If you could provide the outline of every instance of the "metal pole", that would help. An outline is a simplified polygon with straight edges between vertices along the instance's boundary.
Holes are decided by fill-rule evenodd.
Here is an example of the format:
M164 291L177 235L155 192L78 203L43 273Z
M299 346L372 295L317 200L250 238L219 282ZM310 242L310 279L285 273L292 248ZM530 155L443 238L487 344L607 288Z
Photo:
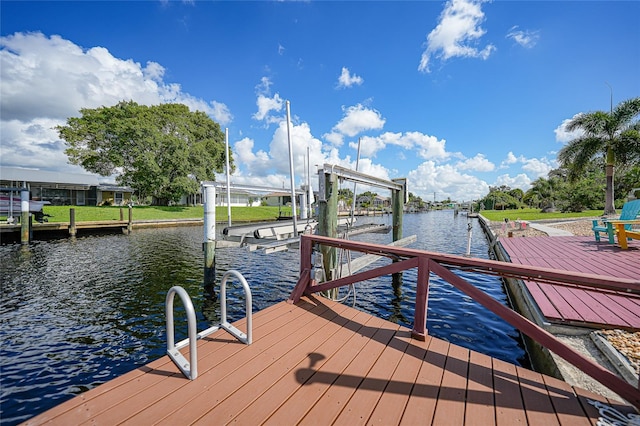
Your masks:
M468 224L467 247L465 255L466 257L470 257L471 255L470 253L471 249L472 229L472 225L470 221L469 220Z
M297 214L295 190L295 179L294 175L293 154L293 150L291 134L290 123L290 103L287 99L286 103L287 125L287 130L289 150L290 174L291 193L292 203L292 211L294 232L294 236L297 235Z
M613 90L611 85L607 82L604 83L610 88L610 111L612 114L613 108Z
M226 128L225 131L226 156L226 176L227 192L228 222L228 226L232 226L231 213L231 202L230 198L231 196L230 181L230 177L229 144L229 135L228 128Z
M354 182L353 195L353 199L351 209L351 217L350 226L353 226L354 222L354 215L356 200L356 194L357 182ZM360 154L361 140L359 137L357 153L356 166L355 170L358 171Z
M300 206L301 211L300 212L300 219L308 219L307 204L306 197L306 193L304 190L301 195ZM306 174L307 167L306 163L306 159L304 159L304 169L305 173L304 180L308 182L308 177ZM304 189L304 185L300 187Z
M310 149L311 148L307 147L307 176L308 206L308 213L309 217L313 217L314 216L311 209L312 209L312 205L313 201L312 202L313 193L310 182Z
M203 245L205 262L204 269L204 285L211 295L214 295L215 277L215 268L216 224L216 211L215 186L211 185L203 185L204 203L204 240Z

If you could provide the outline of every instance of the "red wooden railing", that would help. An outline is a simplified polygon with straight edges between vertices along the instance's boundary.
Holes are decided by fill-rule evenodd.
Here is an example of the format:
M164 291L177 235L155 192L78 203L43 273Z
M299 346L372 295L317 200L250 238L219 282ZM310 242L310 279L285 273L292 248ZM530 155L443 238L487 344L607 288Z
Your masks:
M566 286L579 286L608 292L615 291L636 294L640 294L640 280L610 277L514 264L490 260L479 259L406 248L359 242L313 235L302 235L300 246L300 277L289 299L290 304L297 302L302 295L328 290L381 276L400 272L412 268L418 267L416 297L412 335L416 338L422 340L426 339L426 320L429 273L433 272L515 327L534 340L592 377L640 409L640 390L634 387L608 370L583 356L557 339L553 335L529 320L494 299L452 272L449 268L462 268L482 273L508 277L532 280ZM389 257L395 261L391 264L335 280L319 283L311 279L313 244L330 246L342 249Z

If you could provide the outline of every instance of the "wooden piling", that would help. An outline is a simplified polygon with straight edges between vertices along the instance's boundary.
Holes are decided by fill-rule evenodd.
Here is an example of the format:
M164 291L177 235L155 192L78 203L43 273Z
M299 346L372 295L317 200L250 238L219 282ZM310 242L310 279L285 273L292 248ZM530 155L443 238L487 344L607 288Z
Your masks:
M324 236L335 238L337 237L337 221L338 199L338 180L336 174L326 172L319 178L324 180L323 188L320 188L321 192L324 188L324 194L320 194L318 226L318 234ZM327 280L334 279L332 272L336 270L337 264L337 250L335 247L321 246L321 252L323 256L323 260L325 275Z
M393 182L399 183L403 185L403 190L392 190L392 222L393 220L392 229L393 236L392 234L393 241L396 241L402 239L403 215L403 210L405 197L406 187L406 179L394 179Z
M75 237L77 233L76 223L75 216L75 210L74 208L70 208L70 216L69 231L69 235L73 237Z
M128 219L127 230L127 234L130 234L132 231L133 224L132 215L132 207L130 204L128 207Z
M30 241L30 237L29 220L30 216L29 205L29 190L22 190L21 193L21 244L28 244ZM12 194L9 195L12 197Z
M406 179L403 178L399 179L393 179L394 182L402 184L403 186L402 190L392 190L392 239L394 242L402 239L403 217L403 211L406 194ZM395 293L401 293L402 279L402 272L392 274L392 283Z

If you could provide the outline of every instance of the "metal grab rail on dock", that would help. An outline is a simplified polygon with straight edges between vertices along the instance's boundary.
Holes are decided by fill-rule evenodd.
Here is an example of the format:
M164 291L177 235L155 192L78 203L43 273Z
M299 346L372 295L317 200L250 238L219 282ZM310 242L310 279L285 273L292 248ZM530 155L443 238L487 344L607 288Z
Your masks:
M222 328L247 345L252 343L252 297L250 288L246 280L239 271L231 270L226 272L222 278L220 295L221 317L220 323L198 333L195 311L190 297L184 288L175 285L168 291L165 302L167 345L167 354L187 378L194 381L197 377L197 341ZM246 301L245 305L247 324L247 334L242 332L227 321L226 302L226 284L231 275L239 279L244 289ZM173 304L176 293L180 298L186 310L189 337L175 344ZM189 344L189 361L178 351Z

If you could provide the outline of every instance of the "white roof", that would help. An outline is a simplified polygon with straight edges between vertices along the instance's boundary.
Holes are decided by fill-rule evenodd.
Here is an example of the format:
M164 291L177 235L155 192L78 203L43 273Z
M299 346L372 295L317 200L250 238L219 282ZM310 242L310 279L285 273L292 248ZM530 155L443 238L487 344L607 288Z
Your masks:
M90 186L99 186L98 177L95 175L46 171L35 169L24 168L0 167L0 180L7 181L24 182L35 183L39 182L44 183L53 183L77 185Z

